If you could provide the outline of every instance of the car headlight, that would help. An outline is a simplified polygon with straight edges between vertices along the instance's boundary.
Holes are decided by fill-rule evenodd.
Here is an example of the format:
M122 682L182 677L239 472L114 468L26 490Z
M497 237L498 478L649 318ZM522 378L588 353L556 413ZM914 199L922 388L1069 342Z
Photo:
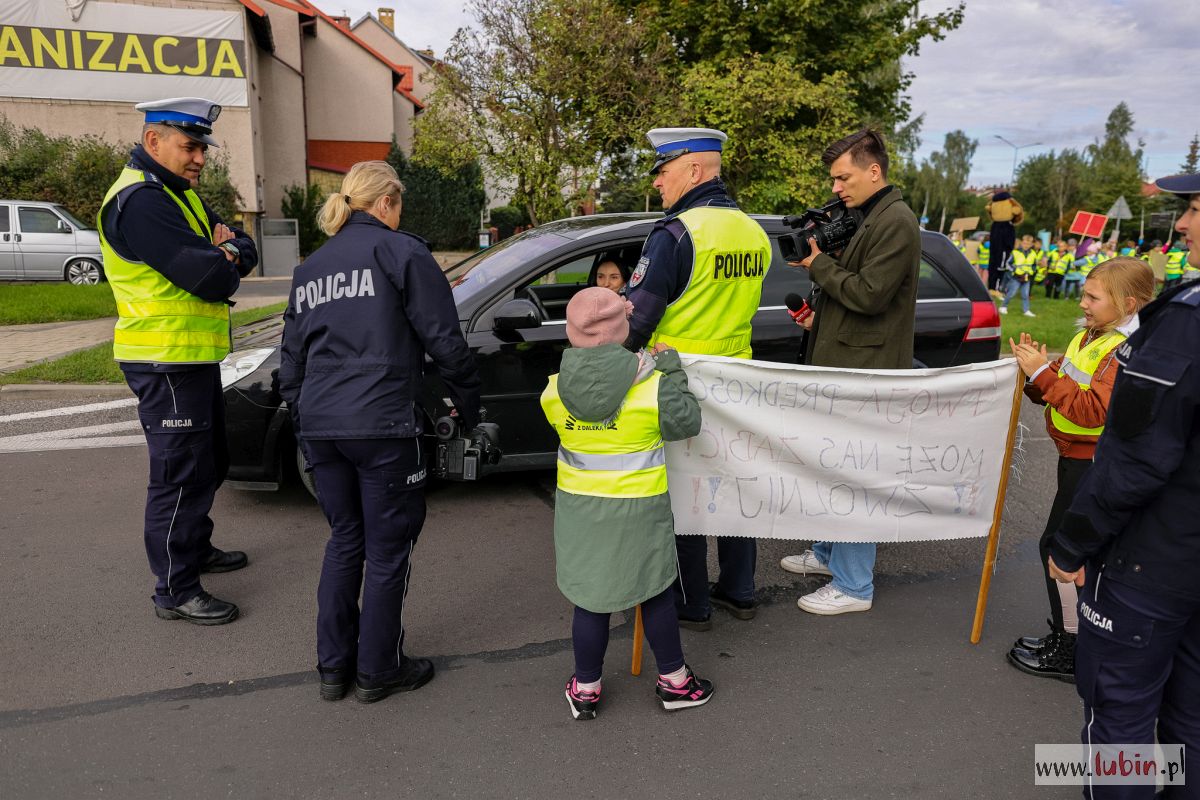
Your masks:
M274 348L259 348L232 352L219 363L223 390L231 386L258 369L265 360L274 352Z

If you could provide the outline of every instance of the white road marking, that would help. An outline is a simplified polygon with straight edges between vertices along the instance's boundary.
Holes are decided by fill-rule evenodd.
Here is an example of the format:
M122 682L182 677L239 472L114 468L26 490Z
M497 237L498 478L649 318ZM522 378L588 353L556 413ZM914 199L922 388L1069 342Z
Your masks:
M128 421L17 435L0 438L0 453L33 452L58 450L91 449L104 447L145 445L145 438L141 432L141 424L139 420ZM113 436L103 435L132 430L139 430L139 435Z
M32 412L26 412L0 416L0 423L11 422L60 416L74 415L125 407L135 406L138 402L136 397L113 401L76 406L55 408Z

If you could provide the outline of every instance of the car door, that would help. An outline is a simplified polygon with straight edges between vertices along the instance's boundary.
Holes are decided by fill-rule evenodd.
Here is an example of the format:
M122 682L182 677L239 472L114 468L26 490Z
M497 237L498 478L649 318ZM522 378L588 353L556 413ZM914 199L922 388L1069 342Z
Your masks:
M956 283L947 276L942 268L934 263L927 254L923 254L918 279L918 293L914 343L914 358L926 367L946 367L954 364L972 314L971 302L963 293Z
M29 280L55 280L64 278L63 267L66 261L75 251L75 239L72 227L48 207L17 205L18 237L16 244L21 263L23 278Z
M763 282L760 304L752 323L753 327L752 349L754 359L793 364L799 363L802 356L804 329L798 325L787 312L786 299L789 294L796 294L807 299L813 286L807 270L788 266L781 256L778 238L780 231L768 230L772 249L771 262Z
M16 252L15 233L9 204L0 203L0 279L15 279L21 277L19 259Z

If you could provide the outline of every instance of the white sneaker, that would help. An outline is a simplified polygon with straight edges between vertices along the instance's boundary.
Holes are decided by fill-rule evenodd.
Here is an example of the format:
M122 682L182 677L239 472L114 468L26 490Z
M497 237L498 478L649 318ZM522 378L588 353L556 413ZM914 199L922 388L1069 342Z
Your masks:
M832 574L828 567L817 558L813 550L809 549L798 555L786 556L781 560L780 565L786 571L803 575L820 575L831 576Z
M1000 314L1005 314L1005 316L1008 312L1006 306L1000 306L998 310Z
M832 584L828 584L810 594L800 597L797 603L802 610L819 615L836 615L845 613L870 610L872 606L872 600L862 600L851 597L834 588Z
M1036 317L1036 313L1035 315L1032 311L1025 311L1023 316L1030 317Z

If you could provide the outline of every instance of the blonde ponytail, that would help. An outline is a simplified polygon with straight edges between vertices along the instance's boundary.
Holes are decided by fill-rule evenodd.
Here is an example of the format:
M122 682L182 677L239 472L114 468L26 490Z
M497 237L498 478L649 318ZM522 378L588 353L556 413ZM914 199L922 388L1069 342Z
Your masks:
M328 196L318 216L318 226L329 236L334 236L345 225L352 211L369 211L382 196L389 196L399 201L404 188L394 168L385 161L367 161L354 164L344 177L340 191Z

